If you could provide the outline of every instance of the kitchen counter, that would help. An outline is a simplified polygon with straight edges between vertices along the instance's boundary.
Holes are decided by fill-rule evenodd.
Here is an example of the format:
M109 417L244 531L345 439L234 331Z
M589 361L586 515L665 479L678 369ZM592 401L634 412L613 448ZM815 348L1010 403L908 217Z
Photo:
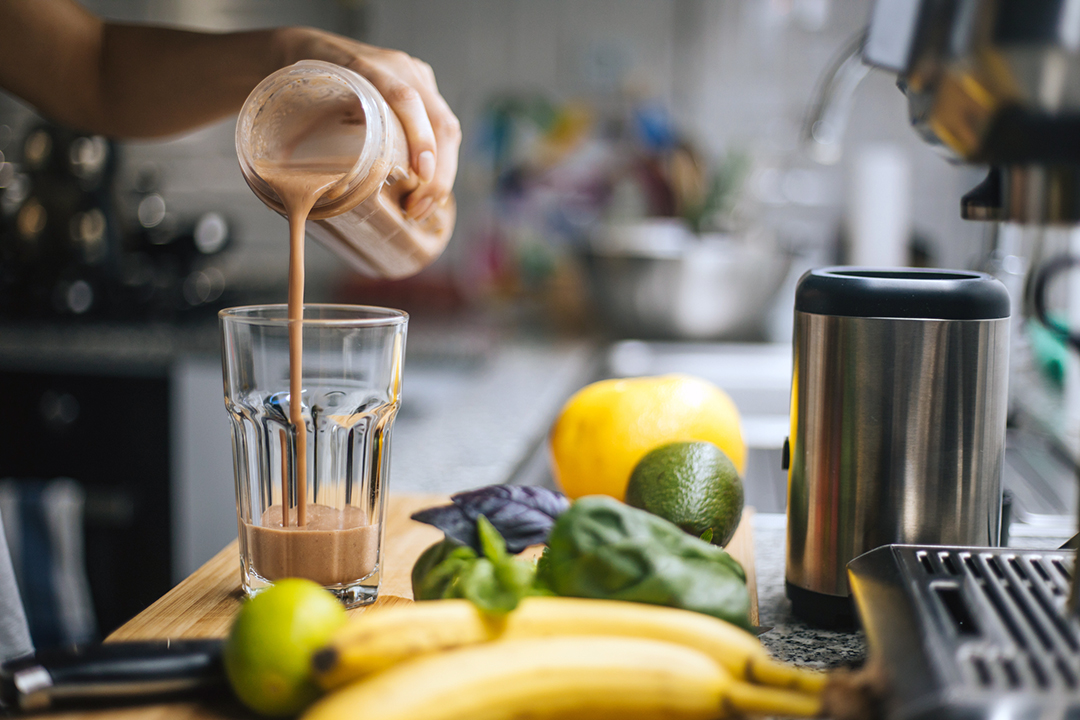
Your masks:
M541 443L550 421L569 392L599 376L691 372L724 385L740 407L752 449L750 474L756 474L746 497L762 511L754 517L754 549L761 625L772 628L760 638L776 657L806 666L829 668L861 663L866 653L863 633L813 629L793 616L784 593L785 527L782 473L777 477L779 447L786 432L787 385L790 373L790 348L785 345L736 345L622 342L605 353L594 342L509 338L489 326L467 324L410 327L404 404L395 428L392 486L395 492L445 494L500 481L551 484ZM212 440L219 445L224 468L192 474L215 478L215 506L221 510L220 532L198 531L207 552L197 559L193 554L185 575L235 534L235 518L232 512L227 423L220 405L220 372L216 323L181 328L160 326L13 329L0 335L0 365L41 367L43 362L155 365L170 362L179 352L207 355L209 405L221 416L210 437L198 443L202 460ZM1051 537L1030 526L1014 526L1013 547L1057 547L1065 538ZM388 578L389 593L399 592Z
M785 516L781 514L769 513L754 516L751 533L740 528L730 547L734 555L745 560L753 554L753 572L748 574L756 583L760 625L771 628L759 638L775 657L802 666L824 669L861 664L866 653L863 633L814 630L792 616L783 589ZM241 601L237 568L237 552L235 541L152 606L113 633L109 640L117 641L169 637L174 638L223 637ZM422 550L442 536L437 529L412 521L408 516L416 510L445 501L445 495L392 494L386 518L386 566L377 607L407 602L411 595L409 573L413 561ZM193 702L49 716L73 720L156 717L162 720L231 718L248 717L242 708L226 700L207 704ZM1062 538L1046 535L1039 528L1023 527L1014 536L1016 547L1058 547ZM363 607L349 612L364 612Z
M167 638L219 638L226 635L243 597L239 584L237 544L234 540L200 568L152 605L111 634L107 641L126 641ZM446 495L400 494L390 495L385 520L384 572L381 579L379 599L370 607L385 607L411 601L411 567L420 553L443 536L436 528L410 520L412 512L447 501ZM156 718L160 720L209 720L255 717L231 699L214 698L203 702L177 702L146 706L54 714L48 716L68 720L95 720L107 718ZM752 552L752 528L745 523L739 527L728 546L733 556L746 562ZM365 612L368 608L357 608L348 612L352 615ZM748 568L748 580L753 581L753 568ZM751 594L752 605L757 599Z
M861 631L836 631L813 628L793 615L784 590L784 572L786 548L786 515L773 513L762 513L754 516L755 560L758 588L759 616L761 626L772 628L760 636L760 640L775 657L803 666L825 669L861 664L866 654L865 638Z
M759 638L775 657L798 665L824 669L858 665L864 661L867 651L865 637L861 630L843 632L814 628L794 616L784 590L784 571L786 548L786 515L774 513L759 513L754 516L754 552L757 582L760 626L772 628ZM1013 523L1009 546L1018 548L1055 549L1067 540L1072 530L1064 534L1059 526L1043 527Z

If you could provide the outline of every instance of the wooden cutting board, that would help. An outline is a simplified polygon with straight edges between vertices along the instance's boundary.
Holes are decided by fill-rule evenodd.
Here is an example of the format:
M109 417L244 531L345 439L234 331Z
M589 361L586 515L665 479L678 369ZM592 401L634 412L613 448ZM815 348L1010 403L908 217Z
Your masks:
M234 541L156 602L110 635L107 641L222 637L226 635L242 599L237 545ZM384 570L378 600L369 607L351 610L349 614L358 614L369 609L412 601L410 573L413 563L422 551L442 538L441 530L411 520L410 515L418 510L447 502L447 497L435 495L392 494L388 503L382 562ZM257 717L234 701L186 702L72 713L52 713L46 717L68 720L102 720L106 718L158 720L216 720ZM754 510L747 508L737 531L727 548L746 570L751 599L751 622L758 625L757 589L753 557L751 518Z

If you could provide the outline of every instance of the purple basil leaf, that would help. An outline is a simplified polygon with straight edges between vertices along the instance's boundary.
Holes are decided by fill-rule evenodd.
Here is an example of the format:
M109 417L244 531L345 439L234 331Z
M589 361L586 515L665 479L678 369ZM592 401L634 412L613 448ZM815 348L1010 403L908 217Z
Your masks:
M460 508L464 515L475 523L479 515L484 515L506 541L507 551L512 554L520 552L528 546L545 542L555 519L570 506L564 495L541 487L527 486L493 485L453 495L452 500L455 507Z
M454 495L451 505L429 508L413 514L412 519L435 526L448 536L465 544L482 554L476 526L477 518L483 514L505 540L508 554L517 554L529 546L545 542L555 519L569 507L569 501L560 493L539 487L525 486L492 485Z
M479 542L475 520L468 517L458 505L450 505L432 507L415 513L410 517L414 520L431 525L441 530L449 537L473 548L476 552L480 552Z

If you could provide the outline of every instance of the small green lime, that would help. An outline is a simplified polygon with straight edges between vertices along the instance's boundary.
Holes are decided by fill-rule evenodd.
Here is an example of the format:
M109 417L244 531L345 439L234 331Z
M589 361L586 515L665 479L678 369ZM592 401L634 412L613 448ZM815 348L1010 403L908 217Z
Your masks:
M710 442L677 442L658 447L646 454L633 470L625 496L626 504L648 511L677 525L685 531L698 537L710 530L712 544L723 546L730 540L740 521L744 502L743 487L736 468L726 454Z
M244 603L238 614L224 648L224 666L234 692L248 707L264 715L285 716L296 714L316 698L320 692L310 678L311 654L329 642L335 632L346 620L345 607L330 593L312 581L300 579L284 579Z

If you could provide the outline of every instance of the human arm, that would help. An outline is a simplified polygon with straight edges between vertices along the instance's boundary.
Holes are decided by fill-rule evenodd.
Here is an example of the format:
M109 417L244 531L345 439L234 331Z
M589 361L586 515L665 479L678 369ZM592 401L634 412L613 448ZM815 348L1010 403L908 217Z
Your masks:
M457 120L439 93L429 65L401 52L383 49L312 28L282 28L232 33L208 33L102 21L71 0L0 0L0 86L27 101L43 114L69 127L121 138L159 137L186 131L236 112L254 86L273 71L302 59L318 59L341 64L363 74L378 88L401 119L408 139L413 169L426 182L406 199L406 209L412 216L421 216L447 197L456 175L460 130Z

